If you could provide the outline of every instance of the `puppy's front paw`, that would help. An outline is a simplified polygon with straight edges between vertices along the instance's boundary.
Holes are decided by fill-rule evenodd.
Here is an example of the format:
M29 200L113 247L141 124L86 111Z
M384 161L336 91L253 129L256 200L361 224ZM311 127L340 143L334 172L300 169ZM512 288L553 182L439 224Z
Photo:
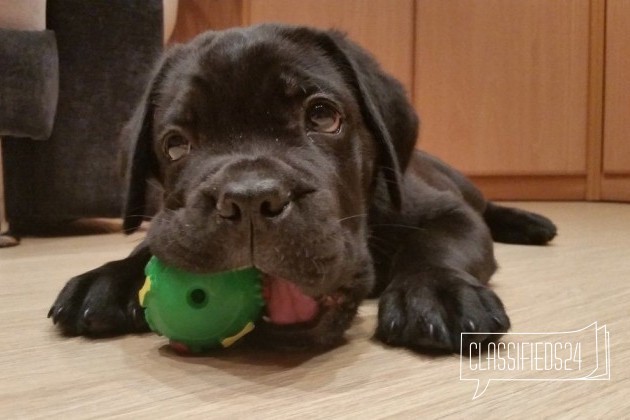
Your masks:
M148 327L145 321L143 309L139 306L137 293L145 276L134 267L129 267L128 260L120 260L108 264L73 278L63 288L49 311L48 315L65 335L76 335L99 336L148 331Z
M407 347L419 351L468 352L470 342L483 343L497 340L502 335L489 333L504 333L510 328L510 322L502 303L494 292L488 288L466 280L466 275L445 271L436 277L407 282L394 282L383 293L379 304L378 323L376 338L389 345ZM461 335L462 332L477 333Z

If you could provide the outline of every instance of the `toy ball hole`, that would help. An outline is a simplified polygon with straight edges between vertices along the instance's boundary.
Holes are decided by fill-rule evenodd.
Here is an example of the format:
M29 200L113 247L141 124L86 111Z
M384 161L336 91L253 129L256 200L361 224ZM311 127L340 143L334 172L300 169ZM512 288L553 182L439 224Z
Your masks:
M192 289L188 295L188 300L190 305L195 308L201 308L205 306L208 300L206 292L202 289Z

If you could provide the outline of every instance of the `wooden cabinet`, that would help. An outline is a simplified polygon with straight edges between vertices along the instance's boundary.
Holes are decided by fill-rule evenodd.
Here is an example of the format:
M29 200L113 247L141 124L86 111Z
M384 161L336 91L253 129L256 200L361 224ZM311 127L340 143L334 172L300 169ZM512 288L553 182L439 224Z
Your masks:
M435 154L470 175L495 188L494 195L502 195L506 198L518 198L527 193L543 197L551 192L564 198L584 198L586 181L586 166L589 36L589 0L485 0L481 2L465 0L419 0L416 9L415 103L424 123L420 139L423 148ZM518 191L518 183L529 185L530 190L538 183L539 191ZM561 177L571 185L548 183L553 177ZM508 184L506 191L498 191L495 183L502 180Z
M486 0L479 2L464 0L421 0L417 8L416 97L417 108L425 120L421 141L425 149L442 156L470 175L534 175L585 174L585 162L588 61L589 0Z
M208 30L218 30L241 25L243 13L243 0L178 0L178 10L175 27L170 39L170 43L181 43L189 40L198 34Z
M206 0L180 0L180 13L174 39L181 41L204 29L269 22L282 22L340 29L373 53L385 68L405 85L422 121L419 145L468 174L489 197L497 199L630 199L630 0Z
M630 0L608 0L606 19L606 68L604 103L603 170L601 190L601 198L608 200L623 200L630 201L630 25Z
M244 18L247 23L278 22L309 25L326 29L334 28L347 32L350 37L374 54L384 68L404 84L410 93L413 85L414 23L414 0L250 0L245 3Z
M410 95L412 90L414 74L414 0L179 0L177 21L171 42L185 42L201 32L211 29L217 30L233 26L241 26L267 22L277 22L293 24L302 24L326 29L335 28L347 33L354 40L374 54L384 68L404 84Z

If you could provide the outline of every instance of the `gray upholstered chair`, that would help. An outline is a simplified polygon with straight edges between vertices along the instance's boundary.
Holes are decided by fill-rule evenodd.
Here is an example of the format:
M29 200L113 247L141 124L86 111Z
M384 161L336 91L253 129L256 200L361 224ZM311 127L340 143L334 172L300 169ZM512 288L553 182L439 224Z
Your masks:
M0 123L6 216L12 233L21 234L37 233L57 223L85 217L120 217L122 201L118 135L141 95L152 66L163 47L163 0L47 0L45 13L46 30L26 31L15 29L0 29Z

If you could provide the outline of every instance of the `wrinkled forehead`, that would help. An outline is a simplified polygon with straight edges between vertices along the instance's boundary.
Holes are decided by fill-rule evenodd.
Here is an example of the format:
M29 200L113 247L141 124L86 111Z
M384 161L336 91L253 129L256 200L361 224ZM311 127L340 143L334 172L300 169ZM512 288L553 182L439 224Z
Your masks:
M237 121L240 127L252 127L260 125L286 124L291 117L291 110L298 108L309 97L316 94L322 94L342 104L352 102L352 94L335 63L322 51L314 46L299 45L289 40L277 37L254 38L250 35L236 32L224 35L200 45L191 45L180 60L167 75L160 93L158 113L163 124L193 125L208 128L229 127Z

